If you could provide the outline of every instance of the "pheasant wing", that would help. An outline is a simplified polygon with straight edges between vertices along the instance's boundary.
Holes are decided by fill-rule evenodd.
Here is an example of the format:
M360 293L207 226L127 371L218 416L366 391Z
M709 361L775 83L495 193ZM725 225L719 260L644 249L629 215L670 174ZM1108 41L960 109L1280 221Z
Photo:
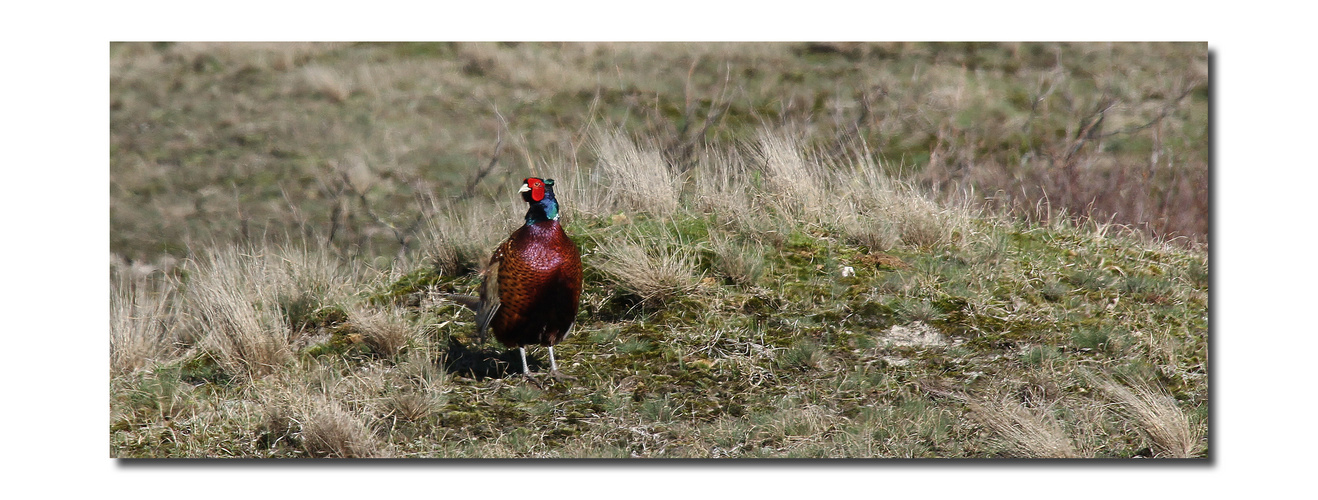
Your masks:
M502 259L507 245L505 242L493 255L485 273L481 286L479 307L476 311L476 326L482 342L486 341L487 330L501 305L499 287L499 275Z

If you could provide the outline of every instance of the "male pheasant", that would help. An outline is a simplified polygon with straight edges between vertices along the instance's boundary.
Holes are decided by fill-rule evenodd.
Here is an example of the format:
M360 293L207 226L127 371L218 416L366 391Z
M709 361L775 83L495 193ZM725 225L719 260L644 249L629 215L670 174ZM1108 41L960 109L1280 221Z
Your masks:
M548 347L552 376L559 376L552 348L567 336L577 314L582 286L582 266L577 246L565 233L559 221L559 207L554 195L552 179L526 178L520 190L522 197L529 205L524 225L515 231L494 252L485 271L478 297L451 295L452 299L476 312L477 331L483 341L491 328L496 339L507 347L517 347L521 353L523 375L529 375L525 346L536 344Z

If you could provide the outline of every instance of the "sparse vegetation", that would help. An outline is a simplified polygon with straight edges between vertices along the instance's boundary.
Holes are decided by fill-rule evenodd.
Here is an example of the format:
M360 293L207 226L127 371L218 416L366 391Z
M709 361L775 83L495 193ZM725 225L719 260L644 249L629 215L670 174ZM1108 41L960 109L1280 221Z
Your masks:
M564 44L114 44L111 53L111 455L117 457L897 457L1207 457L1207 232L1205 106L1201 44L1034 45L1030 44ZM520 222L523 206L512 189L534 171L557 180L565 225L584 253L585 287L574 333L554 351L567 380L521 379L516 352L477 340L470 312L440 296L474 291L489 251ZM531 348L532 372L547 370L545 351Z

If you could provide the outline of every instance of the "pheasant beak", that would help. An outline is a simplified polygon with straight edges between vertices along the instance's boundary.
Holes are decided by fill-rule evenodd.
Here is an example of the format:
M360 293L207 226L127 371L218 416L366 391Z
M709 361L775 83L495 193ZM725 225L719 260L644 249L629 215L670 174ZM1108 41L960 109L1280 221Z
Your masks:
M522 187L519 189L519 193L524 193L530 191L531 189L527 183L524 183Z

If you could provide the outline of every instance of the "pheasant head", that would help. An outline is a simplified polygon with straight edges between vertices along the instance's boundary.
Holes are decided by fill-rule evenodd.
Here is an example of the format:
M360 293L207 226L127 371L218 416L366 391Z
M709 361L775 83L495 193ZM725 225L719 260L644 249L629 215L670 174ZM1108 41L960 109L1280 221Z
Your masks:
M533 177L525 179L523 185L519 190L524 200L530 205L526 217L526 225L532 225L539 222L559 219L559 208L553 191L554 179L542 179Z

